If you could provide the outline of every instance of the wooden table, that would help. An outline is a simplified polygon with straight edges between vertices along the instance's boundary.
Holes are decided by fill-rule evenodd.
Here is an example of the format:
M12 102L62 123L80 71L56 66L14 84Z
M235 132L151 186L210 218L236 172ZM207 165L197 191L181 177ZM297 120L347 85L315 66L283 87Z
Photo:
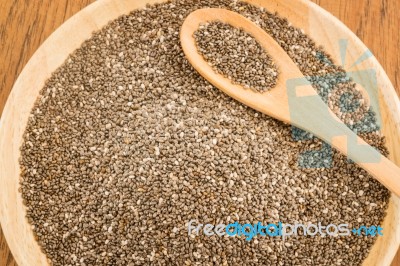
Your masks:
M49 0L28 1L24 0L0 0L0 40L1 44L0 55L0 116L12 86L24 66L35 51L46 38L68 18L92 2L94 0L83 0L77 1L59 0L55 1ZM398 11L400 7L400 1L396 0L312 0L333 14L341 20L352 30L357 34L372 51L387 72L399 95L400 95L400 36L399 32L400 22ZM0 266L6 266L16 265L8 248L0 228ZM391 265L400 266L400 251Z

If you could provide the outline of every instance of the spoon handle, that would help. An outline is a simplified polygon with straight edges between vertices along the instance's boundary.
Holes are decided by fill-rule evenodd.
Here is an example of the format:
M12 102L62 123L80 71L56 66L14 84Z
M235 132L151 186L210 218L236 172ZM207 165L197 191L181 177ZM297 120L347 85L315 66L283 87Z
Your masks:
M293 61L277 42L266 32L252 21L235 12L217 8L197 9L187 16L181 28L180 37L182 47L188 61L201 75L216 87L238 101L258 111L284 122L289 123L313 134L326 142L364 169L396 195L400 197L400 168L385 157L359 137L333 114L300 71ZM227 78L215 72L198 52L193 35L201 24L207 22L217 20L244 30L255 38L259 43L270 55L281 71L279 74L276 87L266 93L260 93L253 90L245 89L240 85L234 84Z

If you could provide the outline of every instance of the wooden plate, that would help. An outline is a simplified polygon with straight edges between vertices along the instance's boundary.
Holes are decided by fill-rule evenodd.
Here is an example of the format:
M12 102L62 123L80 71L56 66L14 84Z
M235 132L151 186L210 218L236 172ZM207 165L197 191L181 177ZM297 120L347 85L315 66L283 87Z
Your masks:
M22 143L22 137L32 108L40 90L53 71L57 69L71 53L81 45L83 41L91 37L92 32L101 28L110 21L137 8L141 8L150 3L162 2L164 0L99 0L84 9L72 17L50 36L36 52L25 67L16 82L7 101L0 123L0 221L5 237L17 263L21 266L42 265L49 265L48 261L34 238L32 230L26 219L26 210L22 202L22 197L18 191L20 174L19 161L20 153L19 149ZM382 132L386 137L391 160L400 165L400 102L389 79L380 65L373 56L353 66L353 65L367 50L364 44L343 24L330 14L312 2L305 0L294 1L290 0L246 0L253 4L265 7L270 12L277 12L282 16L287 18L294 26L302 29L329 53L337 63L342 61L344 51L340 45L340 40L347 42L346 53L344 68L349 71L374 70L377 77L379 104L382 121ZM384 229L384 236L378 238L369 255L363 265L390 265L400 243L400 202L399 198L392 196L389 204L388 213L382 225Z

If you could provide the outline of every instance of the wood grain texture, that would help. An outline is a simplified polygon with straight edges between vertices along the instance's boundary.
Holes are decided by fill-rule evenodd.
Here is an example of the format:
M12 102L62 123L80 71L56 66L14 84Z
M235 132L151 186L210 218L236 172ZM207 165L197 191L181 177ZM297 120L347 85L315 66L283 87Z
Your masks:
M46 0L35 1L15 0L0 0L0 40L1 44L0 55L0 115L8 95L15 81L22 69L33 53L50 34L69 17L94 0L73 1L63 0L54 1ZM399 31L400 21L397 12L400 8L400 1L394 0L313 0L317 3L343 21L351 30L357 34L372 51L386 71L396 89L400 94L400 59L399 55L400 39ZM0 266L10 266L15 264L0 231ZM400 258L399 254L391 266L400 266Z
M400 1L396 0L312 0L338 18L352 30L364 43L372 52L376 57L383 67L388 75L399 96L400 94L400 18L398 12L400 9Z
M61 0L54 1L48 0L33 1L19 0L0 0L0 40L1 44L0 55L0 116L4 107L7 97L10 92L14 82L25 65L32 55L44 40L67 19L95 0L81 0L77 1Z

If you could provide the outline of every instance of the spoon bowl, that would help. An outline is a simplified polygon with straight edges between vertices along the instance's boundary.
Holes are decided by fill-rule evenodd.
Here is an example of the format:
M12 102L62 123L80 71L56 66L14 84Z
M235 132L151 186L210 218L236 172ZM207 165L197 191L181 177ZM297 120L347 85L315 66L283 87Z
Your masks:
M225 93L242 103L260 112L309 132L326 142L364 169L396 195L400 197L400 168L359 137L341 121L328 107L318 95L310 83L303 75L295 64L287 54L271 36L250 20L235 12L217 8L207 8L194 11L186 18L181 28L180 37L182 47L187 59L191 64L205 79ZM266 92L262 93L244 87L238 84L234 84L227 78L215 72L198 51L193 34L202 24L212 21L219 21L243 30L255 38L258 42L271 57L279 69L279 73L276 87Z

